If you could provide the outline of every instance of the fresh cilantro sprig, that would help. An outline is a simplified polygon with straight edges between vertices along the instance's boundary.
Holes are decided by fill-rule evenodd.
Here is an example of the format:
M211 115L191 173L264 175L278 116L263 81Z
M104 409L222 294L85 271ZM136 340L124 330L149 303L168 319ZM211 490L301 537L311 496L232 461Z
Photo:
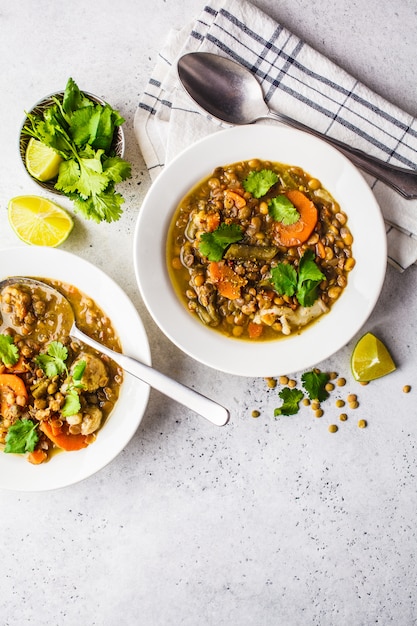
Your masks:
M33 452L39 439L37 431L37 424L27 419L20 420L17 420L14 424L9 427L5 440L6 444L4 450L5 453L13 453L22 454L26 452Z
M330 396L325 387L329 379L329 374L313 370L304 373L301 377L302 385L310 400L317 400L322 403ZM304 397L304 393L301 389L285 387L278 394L283 401L282 405L274 410L274 417L282 415L288 416L298 413L301 401Z
M309 396L310 400L317 400L321 402L328 398L329 394L325 387L329 380L329 374L324 372L319 372L312 370L313 371L306 372L301 376L301 380L304 388Z
M69 197L74 203L75 210L79 212L86 218L99 222L104 221L109 222L118 220L122 212L121 206L124 200L121 194L115 192L115 185L130 177L132 168L129 163L112 153L111 148L115 128L123 123L124 119L112 107L93 102L81 92L71 77L67 82L62 103L57 97L53 98L54 103L44 111L43 115L26 114L29 121L22 132L35 138L53 149L63 158L55 188Z
M51 378L57 375L59 375L67 371L67 368L65 362L68 357L68 352L65 346L60 341L53 341L48 345L46 353L42 353L36 356L35 361L38 366L42 369L48 378Z
M296 209L292 203L287 196L281 194L273 198L272 198L268 204L268 213L272 216L274 220L280 222L285 225L290 225L296 223L300 218L300 213Z
M16 364L19 358L19 352L18 348L15 344L13 339L10 335L0 334L0 360L7 366L12 366Z
M298 272L292 265L285 263L278 263L277 266L271 269L271 281L277 292L282 295L292 296L296 295L297 299L301 306L308 307L312 306L318 297L318 286L325 277L317 265L314 260L314 254L312 250L307 249L301 258L299 263Z
M299 404L304 396L303 392L297 388L293 388L285 387L278 393L279 397L283 400L283 404L278 408L274 409L274 416L284 415L287 416L296 414L299 410Z
M277 175L274 171L266 169L258 171L251 170L247 177L243 181L244 190L250 193L256 198L260 198L265 195L274 184L279 180Z
M85 387L81 381L86 367L86 362L82 360L76 364L72 373L72 379L68 386L64 404L61 412L64 417L68 417L74 415L80 411L81 407L79 396L79 390Z
M243 236L242 227L236 224L231 224L221 223L220 226L211 232L202 234L198 247L201 254L207 257L209 261L220 261L226 248L231 244L241 240Z

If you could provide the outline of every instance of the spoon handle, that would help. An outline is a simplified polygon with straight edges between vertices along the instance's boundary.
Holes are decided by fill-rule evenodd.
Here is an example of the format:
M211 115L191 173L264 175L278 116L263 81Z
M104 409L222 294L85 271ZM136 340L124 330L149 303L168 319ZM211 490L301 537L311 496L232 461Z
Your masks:
M172 399L191 409L217 426L223 426L229 421L229 413L227 409L196 391L180 383L147 365L131 357L115 352L86 335L73 324L70 333L71 337L77 339L109 357L126 371Z
M408 169L384 162L377 158L367 154L338 140L323 134L295 120L273 110L269 110L268 117L318 137L335 146L356 165L385 183L407 199L417 198L417 170Z

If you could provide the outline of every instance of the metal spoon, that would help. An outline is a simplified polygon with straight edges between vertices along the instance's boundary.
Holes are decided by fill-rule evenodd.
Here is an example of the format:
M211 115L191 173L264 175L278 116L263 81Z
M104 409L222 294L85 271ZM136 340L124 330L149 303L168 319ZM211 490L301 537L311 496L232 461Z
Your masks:
M60 322L59 333L67 335L91 347L110 358L127 372L169 397L194 411L217 426L224 426L229 421L229 413L227 409L196 391L180 383L149 366L129 356L115 352L85 334L76 326L73 309L69 301L58 290L43 282L35 279L24 277L11 277L0 282L0 294L5 286L19 284L36 286L42 289L48 297L53 298L59 307L65 306L65 314L60 316ZM0 331L1 333L2 319L0 315Z
M407 199L417 198L417 170L411 170L386 163L338 140L327 136L283 114L270 110L263 98L261 87L253 74L243 66L227 58L205 52L196 52L183 55L178 62L178 75L183 86L194 101L202 108L213 116L228 123L237 125L250 124L258 120L268 118L273 119L316 136L335 146L356 165L387 184Z

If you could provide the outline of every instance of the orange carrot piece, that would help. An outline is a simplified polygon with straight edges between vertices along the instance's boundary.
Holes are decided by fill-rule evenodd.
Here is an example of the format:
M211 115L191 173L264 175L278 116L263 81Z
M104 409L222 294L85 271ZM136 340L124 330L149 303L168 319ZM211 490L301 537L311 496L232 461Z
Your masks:
M47 458L47 454L44 450L40 449L37 449L30 453L29 454L27 458L28 461L33 464L36 465L43 463Z
M302 192L298 190L289 190L285 194L300 214L299 220L293 224L287 225L280 223L276 223L276 231L275 235L279 244L288 247L300 245L308 239L316 226L318 218L318 212L313 202Z
M230 266L226 265L224 261L211 261L208 267L208 278L216 287L219 293L228 299L233 300L239 298L241 294L241 288L247 281L238 275Z
M213 213L211 213L207 214L206 223L207 227L207 231L210 232L214 231L219 226L220 222L220 214L217 212Z
M248 334L251 339L255 339L260 337L262 334L263 330L263 326L254 322L250 321L248 325Z
M88 446L87 436L79 434L75 435L68 434L62 431L57 433L48 421L41 421L39 427L46 436L58 447L66 451L74 451L79 450Z
M0 374L0 414L4 416L5 412L9 406L9 403L7 401L7 392L11 392L16 396L14 397L21 396L28 398L28 393L24 381L16 374L7 374L3 373L5 374Z

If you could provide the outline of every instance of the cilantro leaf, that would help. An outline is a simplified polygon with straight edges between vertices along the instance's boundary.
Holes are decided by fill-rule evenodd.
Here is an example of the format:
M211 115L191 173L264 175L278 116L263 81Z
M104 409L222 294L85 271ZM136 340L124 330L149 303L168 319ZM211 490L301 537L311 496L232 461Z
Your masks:
M252 194L255 198L259 198L265 195L269 190L278 180L278 175L271 170L264 169L260 171L250 171L247 177L243 181L243 186L246 191Z
M218 228L211 232L202 234L198 247L201 254L207 257L211 261L220 261L226 248L230 244L241 240L243 236L242 227L236 224L230 224L222 223Z
M280 263L275 267L271 269L271 281L278 294L290 296L296 295L298 301L301 306L306 307L311 307L318 298L319 286L322 280L326 278L317 265L314 260L314 254L311 249L307 249L304 253L299 262L298 273L292 265L288 264Z
M297 287L297 273L294 267L288 263L278 263L275 267L271 269L271 281L278 293L282 295L293 296Z
M274 409L274 416L285 415L287 416L295 414L299 411L299 402L303 399L304 395L302 391L296 388L285 387L278 393L279 397L283 400L283 404L278 408Z
M317 265L314 260L314 254L311 249L307 249L304 253L300 260L298 272L299 276L299 283L303 282L307 280L319 281L321 282L325 277L325 276Z
M62 343L57 341L53 341L49 345L46 353L39 354L35 359L36 364L43 370L49 379L66 371L66 367L65 362L68 356L68 351Z
M306 372L302 375L301 379L303 386L311 400L317 400L322 401L326 400L329 395L325 388L326 385L329 380L329 376L327 373L319 372L312 370L313 371Z
M325 275L321 271L314 261L314 254L312 250L307 249L300 260L298 271L297 299L302 306L308 307L313 305L318 296L318 288L322 280L325 279Z
M74 382L79 383L81 380L83 376L84 372L86 368L86 361L82 360L78 361L74 368L72 375Z
M279 195L271 199L271 200L268 204L268 211L275 221L278 221L285 225L290 225L296 223L300 218L300 214L296 209L291 201L284 195Z
M19 352L18 348L14 343L13 337L9 336L11 335L0 334L0 360L7 366L11 366L18 362L19 356Z
M64 404L61 410L61 412L64 417L68 417L77 414L80 410L81 406L78 393L74 387L71 387L66 395Z
M27 452L33 452L37 443L39 438L36 430L38 425L30 420L24 419L22 420L18 420L11 426L9 428L5 439L6 443L4 450L5 453L17 453L19 454Z

